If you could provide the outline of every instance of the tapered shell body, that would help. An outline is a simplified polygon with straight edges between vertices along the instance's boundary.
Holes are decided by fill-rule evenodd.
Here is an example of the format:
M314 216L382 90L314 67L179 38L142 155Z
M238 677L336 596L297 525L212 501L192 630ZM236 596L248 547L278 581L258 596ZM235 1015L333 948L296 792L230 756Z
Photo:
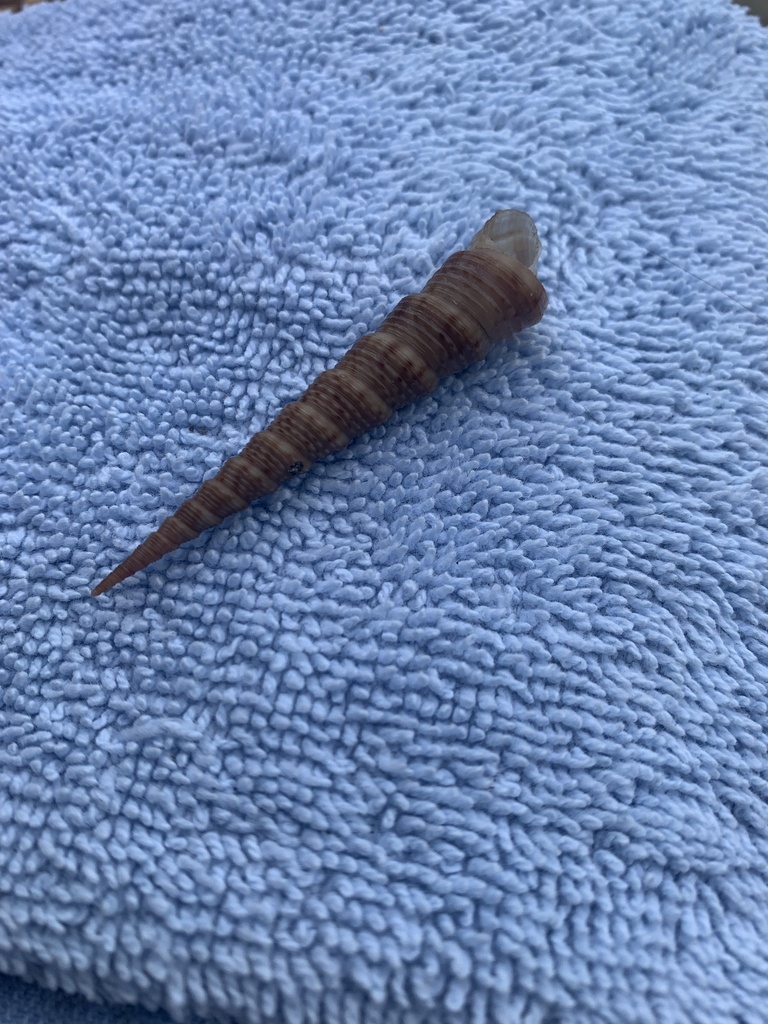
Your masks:
M497 211L465 249L450 256L421 291L402 299L377 330L360 338L334 367L320 374L297 400L287 405L266 428L253 436L242 451L225 462L218 474L206 482L91 592L99 595L276 488L290 476L307 469L315 461L346 446L351 439L388 420L393 411L432 391L439 380L483 358L493 344L541 320L548 297L535 272L540 247L534 223L522 210Z

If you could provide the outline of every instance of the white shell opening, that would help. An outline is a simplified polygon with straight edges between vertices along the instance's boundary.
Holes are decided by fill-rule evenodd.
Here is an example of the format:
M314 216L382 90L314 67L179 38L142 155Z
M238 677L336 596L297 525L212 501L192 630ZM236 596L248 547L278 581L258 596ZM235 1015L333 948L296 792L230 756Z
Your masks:
M541 246L535 225L531 217L524 211L513 209L499 211L491 217L469 243L467 249L494 248L517 260L535 274Z

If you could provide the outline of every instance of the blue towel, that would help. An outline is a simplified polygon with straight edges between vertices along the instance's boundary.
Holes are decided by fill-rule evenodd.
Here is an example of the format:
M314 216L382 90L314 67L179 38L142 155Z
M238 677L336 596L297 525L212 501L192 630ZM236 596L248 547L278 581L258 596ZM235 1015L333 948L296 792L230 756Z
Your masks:
M719 0L546 2L240 2L73 0L0 17L0 373L0 971L115 1006L255 1024L761 1024L768 1020L768 199L768 35L742 10ZM503 206L530 211L543 239L540 272L551 298L544 320L313 470L95 601L88 590L246 440Z

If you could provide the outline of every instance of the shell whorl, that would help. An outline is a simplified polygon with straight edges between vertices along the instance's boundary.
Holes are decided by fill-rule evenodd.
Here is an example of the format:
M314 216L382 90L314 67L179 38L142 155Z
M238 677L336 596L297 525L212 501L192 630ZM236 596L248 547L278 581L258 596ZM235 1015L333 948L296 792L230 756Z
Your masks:
M360 338L334 367L321 373L297 400L287 405L267 427L253 436L241 452L226 461L216 476L207 481L90 592L96 597L256 500L276 490L289 476L307 469L315 461L346 446L351 439L388 420L393 411L432 391L439 380L483 358L493 344L539 321L547 306L547 295L535 272L541 245L531 217L517 209L498 211L473 238L467 248L451 255L420 291L401 300L377 330Z

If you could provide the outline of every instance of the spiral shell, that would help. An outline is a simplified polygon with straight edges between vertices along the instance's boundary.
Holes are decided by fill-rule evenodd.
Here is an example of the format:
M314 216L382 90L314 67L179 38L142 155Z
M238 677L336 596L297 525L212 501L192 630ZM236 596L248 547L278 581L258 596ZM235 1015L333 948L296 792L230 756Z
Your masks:
M92 590L93 597L101 594L279 486L287 478L310 467L313 462L346 446L353 438L386 421L395 410L432 391L440 378L454 373L483 358L493 344L539 321L547 307L547 294L535 274L540 246L533 220L520 210L506 210L497 212L472 239L467 248L450 256L420 291L401 300L376 331L360 338L334 367L321 373L298 399L284 407L271 424L253 436L242 451L226 461L216 476L207 481Z

